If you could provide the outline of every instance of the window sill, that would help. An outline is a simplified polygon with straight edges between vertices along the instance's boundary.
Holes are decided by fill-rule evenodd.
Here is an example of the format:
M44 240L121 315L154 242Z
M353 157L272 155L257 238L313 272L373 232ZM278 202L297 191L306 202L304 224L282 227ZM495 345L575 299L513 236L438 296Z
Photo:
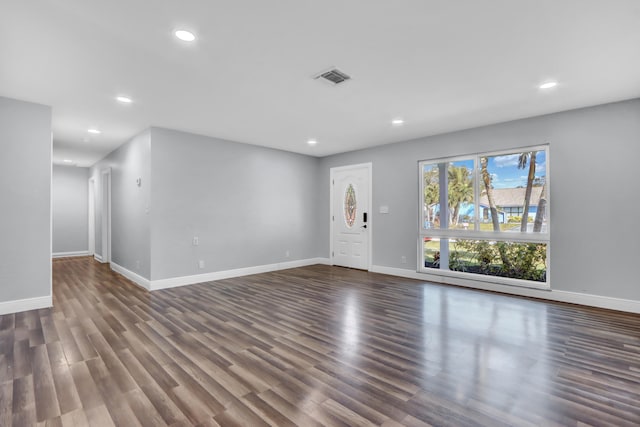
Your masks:
M467 282L467 284L463 283L451 283L474 287L472 283L488 283L516 287L551 291L548 275L547 282L539 282L495 276L473 273L469 273L447 270L443 270L431 268L423 268L417 272L431 280L438 282L449 283L448 278L456 279L456 282Z

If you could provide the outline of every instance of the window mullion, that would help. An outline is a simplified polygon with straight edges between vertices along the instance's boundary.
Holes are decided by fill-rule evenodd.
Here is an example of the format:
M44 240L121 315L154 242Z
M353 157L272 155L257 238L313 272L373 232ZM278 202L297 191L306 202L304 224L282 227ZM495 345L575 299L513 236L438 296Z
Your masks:
M447 230L449 226L448 197L448 170L449 162L439 163L439 189L440 219L440 230ZM440 261L439 268L443 270L448 270L449 264L449 238L440 238Z
M478 164L479 166L478 156L474 156L474 169L473 173L474 185L474 230L479 231L480 229L480 192L479 177Z

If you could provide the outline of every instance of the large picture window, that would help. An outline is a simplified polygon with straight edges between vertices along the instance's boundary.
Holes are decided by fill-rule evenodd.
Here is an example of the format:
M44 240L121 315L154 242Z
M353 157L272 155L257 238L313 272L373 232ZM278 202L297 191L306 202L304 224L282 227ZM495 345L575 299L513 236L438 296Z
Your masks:
M493 282L538 287L549 287L548 262L547 255L549 251L549 201L548 146L535 146L503 152L486 153L450 158L423 161L418 164L421 178L420 193L420 227L419 246L421 263L419 271L455 276L472 274Z

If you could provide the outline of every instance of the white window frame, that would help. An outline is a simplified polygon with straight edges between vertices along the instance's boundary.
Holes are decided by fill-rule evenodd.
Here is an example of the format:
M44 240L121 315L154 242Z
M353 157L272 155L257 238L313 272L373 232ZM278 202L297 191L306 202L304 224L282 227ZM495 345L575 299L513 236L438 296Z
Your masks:
M550 199L551 187L549 149L549 144L542 145L519 147L506 150L474 153L443 158L427 159L418 162L419 190L418 259L418 268L417 272L459 278L517 286L533 288L550 289L550 256L551 203ZM544 151L546 164L545 170L546 215L546 232L492 231L480 231L479 224L483 214L479 204L481 191L480 158L514 154L531 151ZM455 271L425 267L424 262L424 237L442 239L456 239L500 241L526 243L545 243L547 250L547 261L546 282L541 282ZM473 176L474 194L474 230L451 229L447 228L429 229L424 228L425 221L424 200L424 180L423 176L424 166L442 163L448 163L472 159L474 164ZM443 209L440 202L441 220ZM444 258L448 262L448 253ZM442 179L440 185L442 191Z

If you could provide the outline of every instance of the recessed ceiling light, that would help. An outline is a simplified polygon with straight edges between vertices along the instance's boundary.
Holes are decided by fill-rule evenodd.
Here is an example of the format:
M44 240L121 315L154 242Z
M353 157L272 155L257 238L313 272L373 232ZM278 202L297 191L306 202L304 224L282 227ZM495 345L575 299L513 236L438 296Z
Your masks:
M396 118L398 119L393 119L391 123L395 126L399 126L404 124L404 120L400 118Z
M314 139L310 139L306 142L310 145L314 145L317 144L317 141Z
M100 134L101 132L100 130L93 128L89 129L87 131L92 134Z
M173 33L177 38L183 41L189 42L194 41L196 37L195 36L192 32L185 30L177 30Z
M554 87L557 86L558 83L555 81L550 81L539 85L539 88L542 89L549 89Z
M63 162L66 163L73 163L73 160L69 159L64 159Z
M132 101L132 99L126 96L118 96L117 95L116 100L122 103L131 103Z

